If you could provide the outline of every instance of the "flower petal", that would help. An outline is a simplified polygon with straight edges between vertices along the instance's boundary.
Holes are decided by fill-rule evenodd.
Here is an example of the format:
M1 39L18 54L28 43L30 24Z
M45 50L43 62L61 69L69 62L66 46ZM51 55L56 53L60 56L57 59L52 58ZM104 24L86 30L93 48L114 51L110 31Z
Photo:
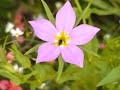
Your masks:
M8 22L6 26L5 32L10 32L10 30L14 28L14 24L10 22Z
M37 19L39 20L29 21L29 22L33 28L36 36L41 39L45 41L53 42L54 40L54 36L56 33L57 32L55 27L53 26L51 22L45 19Z
M84 57L83 51L81 49L74 45L70 45L66 48L62 48L61 51L63 59L67 62L73 64L75 64L80 67L83 67L83 63Z
M71 38L71 42L69 43L76 45L82 45L87 43L91 40L93 39L93 38L100 29L96 27L85 24L83 24L73 29L70 34Z
M70 32L72 29L75 23L76 17L75 13L69 1L67 1L63 7L57 12L56 17L56 28L60 31L65 30L66 32Z
M44 43L46 44L43 44L40 46L38 50L38 54L37 58L36 63L41 62L47 62L55 60L59 55L60 53L60 49L58 48L53 44L49 43Z

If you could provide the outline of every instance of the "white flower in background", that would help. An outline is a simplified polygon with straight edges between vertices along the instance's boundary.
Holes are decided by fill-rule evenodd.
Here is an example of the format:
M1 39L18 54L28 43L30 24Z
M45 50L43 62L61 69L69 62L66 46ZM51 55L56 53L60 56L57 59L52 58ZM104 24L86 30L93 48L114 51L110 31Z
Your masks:
M43 89L46 85L46 83L42 83L40 87L39 88L39 89Z
M112 36L110 34L106 34L104 37L104 39L110 39Z
M14 27L16 26L12 23L10 22L8 22L6 26L5 32L7 33L10 32L12 36L14 36L18 37L19 35L23 35L24 32L23 32L18 28L15 29Z
M25 69L23 67L19 67L17 63L13 65L14 70L20 73L23 73L23 69Z
M8 22L6 26L5 31L7 33L11 31L14 27L14 24L10 22Z
M56 2L55 5L57 9L58 9L62 7L62 3L60 2Z
M33 18L36 19L41 19L45 17L40 13L38 15L34 15Z
M18 64L14 64L13 67L16 72L18 69Z
M23 73L24 68L23 67L19 67L18 71L19 73Z
M23 35L25 33L23 32L18 28L14 29L11 30L11 35L14 36L18 37L19 35Z

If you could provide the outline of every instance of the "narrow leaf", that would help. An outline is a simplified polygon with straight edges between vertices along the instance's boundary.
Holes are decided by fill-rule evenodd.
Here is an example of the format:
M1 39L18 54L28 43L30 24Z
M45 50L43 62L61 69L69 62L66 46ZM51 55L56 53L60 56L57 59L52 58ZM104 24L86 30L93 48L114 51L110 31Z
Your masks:
M7 63L0 63L0 69L4 69L12 73L13 73L17 72L14 70L12 65Z
M8 37L7 35L3 44L3 48L5 49L6 43L8 39Z
M0 59L3 63L7 63L6 57L5 56L5 52L1 45L0 46Z
M12 45L12 50L15 56L17 61L23 66L21 67L28 68L31 66L31 63L29 59L20 52L17 48L15 44Z
M120 66L118 67L113 69L103 80L99 82L97 86L101 86L107 84L117 81L120 81Z
M95 56L100 58L100 56L96 53L82 46L79 46L80 48L89 53Z
M35 46L26 52L24 55L27 55L32 53L38 50L38 47L41 45L39 44Z
M35 75L38 80L40 80L41 83L47 80L51 80L51 79L55 78L56 74L56 72L51 65L45 64L40 63L42 64L37 64L34 66L34 70L35 70L37 74Z
M87 6L83 11L79 17L78 17L76 21L75 26L76 27L79 23L88 10L92 2L92 0L90 0L90 1Z
M104 0L94 0L92 3L92 5L96 6L98 8L106 10L110 9L111 11L112 6ZM91 1L89 0L84 0L87 1Z
M15 75L3 69L0 69L0 75L13 81L17 84L20 84L22 81Z
M64 61L61 55L58 57L59 64L58 71L58 73L56 81L58 82L62 74L64 66Z
M55 25L55 20L52 13L49 8L45 1L43 0L41 0L44 7L44 8L49 20Z

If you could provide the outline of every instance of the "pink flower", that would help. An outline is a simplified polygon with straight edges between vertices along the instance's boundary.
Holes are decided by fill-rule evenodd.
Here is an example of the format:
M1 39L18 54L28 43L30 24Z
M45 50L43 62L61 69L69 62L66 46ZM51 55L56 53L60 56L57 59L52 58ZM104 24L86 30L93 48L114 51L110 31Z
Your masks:
M8 61L8 63L12 63L12 59L14 58L13 52L9 52L6 54L6 58Z
M14 22L16 27L23 31L24 31L24 23L22 23L22 18L23 18L21 14L19 13L17 13L15 19L15 21Z
M38 50L38 54L36 62L47 62L55 60L60 54L61 54L63 58L65 61L66 62L73 64L75 64L80 67L83 67L83 63L84 57L83 51L78 47L76 46L78 45L82 45L88 43L96 34L100 29L96 27L91 26L86 24L82 24L75 28L73 28L76 20L76 16L74 11L69 1L67 1L63 7L57 12L56 19L56 29L52 24L51 22L45 19L40 19L32 21L29 21L29 22L32 26L37 37L47 42L45 43L40 46Z
M100 49L104 49L105 47L105 43L100 43L99 47Z
M9 89L7 90L23 90L20 86L16 86L11 80L10 82Z
M24 31L24 24L22 23L18 23L20 24L16 24L16 28L17 26L20 30L21 28L21 31Z
M0 83L0 90L7 90L9 87L9 82L6 80L1 80Z
M11 80L10 82L7 80L1 80L0 83L0 90L24 90L19 86L15 85Z
M25 39L22 35L17 38L17 39L20 44L22 44L24 41Z

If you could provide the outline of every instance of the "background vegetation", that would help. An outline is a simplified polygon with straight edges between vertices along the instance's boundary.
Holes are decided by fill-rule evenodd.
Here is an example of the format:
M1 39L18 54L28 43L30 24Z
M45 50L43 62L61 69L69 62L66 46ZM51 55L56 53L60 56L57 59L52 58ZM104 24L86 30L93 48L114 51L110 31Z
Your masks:
M101 28L101 30L93 40L84 46L80 46L83 50L85 55L84 68L80 68L74 65L66 63L65 64L62 74L59 80L55 81L58 74L58 67L59 65L57 60L53 62L36 64L35 59L37 55L37 50L38 46L43 42L36 37L35 37L32 31L32 29L28 22L30 20L41 18L48 18L45 9L48 7L43 7L44 4L42 4L41 0L1 0L0 3L0 80L6 80L13 81L17 85L21 86L25 90L42 90L40 89L47 90L120 90L120 34L120 0L93 0L90 6L90 0L70 0L71 3L79 20L81 17L82 19L79 24L82 23L86 23ZM24 33L22 36L17 38L10 35L10 33L5 33L5 29L8 22L11 22L18 26L18 24L22 25ZM56 13L59 9L67 0L44 0L49 7L54 17L55 17ZM6 56L10 51L14 57L9 60ZM22 67L22 72L18 69ZM11 64L7 62L11 60ZM90 7L87 7L89 3ZM17 70L15 66L15 65L17 65Z

